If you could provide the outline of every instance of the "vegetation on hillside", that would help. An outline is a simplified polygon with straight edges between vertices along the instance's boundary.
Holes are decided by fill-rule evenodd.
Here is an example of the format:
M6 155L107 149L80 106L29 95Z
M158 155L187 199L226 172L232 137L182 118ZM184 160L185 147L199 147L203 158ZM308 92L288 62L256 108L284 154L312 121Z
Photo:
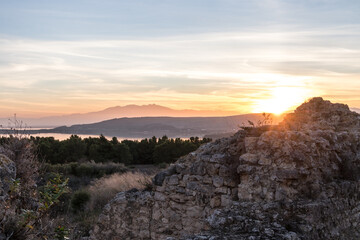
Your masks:
M136 188L141 189L148 188L151 184L151 179L154 173L162 166L176 161L179 157L197 149L201 144L211 141L211 139L194 137L187 140L179 139L168 139L168 137L144 139L140 141L126 140L119 142L116 137L108 141L104 136L83 139L73 134L69 139L61 141L50 137L29 137L14 131L12 135L0 138L0 152L15 161L17 174L13 182L8 200L4 202L6 209L0 212L0 232L13 239L79 239L87 234L99 215L103 206L119 192ZM157 168L147 166L143 164L158 164Z
M41 165L37 160L32 141L26 138L16 137L13 136L3 141L0 147L0 153L10 158L14 161L16 168L14 171L16 175L15 179L11 179L7 184L10 184L10 190L5 196L0 203L0 229L1 237L5 236L5 239L56 239L55 226L58 226L57 221L50 220L50 213L53 207L60 202L61 197L68 192L68 180L59 174L55 174L46 181L42 181L39 170Z
M30 137L37 148L38 155L47 163L54 164L62 164L74 162L80 162L93 161L96 163L101 163L110 162L128 164L148 164L171 163L176 161L179 157L187 154L197 149L202 144L212 140L208 138L201 139L195 137L185 140L179 138L171 139L165 136L158 138L154 137L149 139L144 139L140 141L136 140L123 140L120 143L116 137L109 140L102 135L98 138L85 138L83 139L76 135L72 135L69 139L63 141L57 140L52 137Z

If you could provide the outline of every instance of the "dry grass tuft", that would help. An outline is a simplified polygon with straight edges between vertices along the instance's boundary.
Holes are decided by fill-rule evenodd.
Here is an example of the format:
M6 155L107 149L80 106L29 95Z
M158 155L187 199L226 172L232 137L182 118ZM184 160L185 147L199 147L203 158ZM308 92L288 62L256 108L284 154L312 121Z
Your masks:
M135 188L141 190L147 188L151 183L152 176L139 172L127 172L122 174L116 173L110 176L104 177L95 181L88 189L91 196L90 201L87 207L91 210L101 209L105 205L113 198L114 198L116 194L122 191L126 191Z

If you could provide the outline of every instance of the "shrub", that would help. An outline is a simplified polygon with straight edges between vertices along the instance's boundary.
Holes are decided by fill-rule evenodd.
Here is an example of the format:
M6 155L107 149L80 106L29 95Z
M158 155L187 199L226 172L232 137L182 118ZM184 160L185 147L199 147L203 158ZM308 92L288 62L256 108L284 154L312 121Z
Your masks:
M40 199L40 206L39 210L41 211L45 211L49 210L50 207L59 202L59 198L64 194L69 192L68 185L67 187L69 179L67 178L63 178L61 174L56 174L55 177L47 181L46 185L41 188L40 193L41 198Z
M79 211L83 211L84 210L87 203L89 202L90 198L90 193L84 190L80 190L76 192L75 192L72 197L71 202L71 207L72 209L75 213Z
M72 162L74 163L60 164L44 164L44 170L47 172L55 172L60 173L66 175L73 175L77 177L94 177L98 178L107 175L115 173L121 173L126 171L124 164L120 163L80 163Z
M69 232L70 231L63 226L57 226L59 227L55 228L54 233L55 231L55 239L57 240L61 240L70 239L68 238Z
M167 163L163 162L162 162L158 164L158 166L160 169L164 169L169 165Z
M31 198L36 190L36 182L38 178L38 171L40 164L37 160L37 157L34 151L34 147L32 141L26 138L22 138L15 136L11 136L3 141L0 147L0 152L8 157L15 162L16 166L16 177L21 179L21 188L22 198Z
M48 227L52 224L44 224L49 221L47 218L52 207L59 202L61 196L68 192L68 188L67 186L68 180L57 174L52 178L43 186L37 188L34 193L33 191L31 196L24 195L28 190L23 188L28 185L22 183L21 179L16 179L10 193L11 197L3 204L6 206L1 216L0 223L1 232L5 233L9 239L29 239L38 239L34 236L41 235L45 237L50 233Z
M21 123L14 118L14 127L11 128L11 132L8 138L1 138L0 143L0 152L7 156L16 163L16 177L13 181L10 188L9 197L0 203L0 238L13 239L39 239L39 235L43 239L48 239L49 235L53 234L53 229L50 230L53 221L49 220L50 211L55 204L59 203L61 196L68 192L68 179L64 178L60 175L56 174L46 182L40 181L40 177L39 170L41 165L37 158L36 149L34 146L32 139L27 138L22 129Z

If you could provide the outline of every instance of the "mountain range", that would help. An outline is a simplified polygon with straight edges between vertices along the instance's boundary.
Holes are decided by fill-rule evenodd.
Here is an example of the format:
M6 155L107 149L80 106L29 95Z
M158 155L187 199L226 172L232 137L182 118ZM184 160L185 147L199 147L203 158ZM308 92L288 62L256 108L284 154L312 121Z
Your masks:
M261 114L246 114L244 115L240 115L221 117L150 117L128 118L118 118L90 124L77 124L69 127L63 126L51 129L29 130L26 132L30 134L45 133L51 133L87 135L98 135L102 134L109 137L134 138L148 138L153 136L160 137L164 136L186 138L193 136L199 136L199 137L229 134L236 132L242 125L249 125L248 120L256 123L264 118ZM273 124L278 122L283 118L280 116L273 116Z
M80 113L58 116L53 116L38 118L22 118L18 116L17 120L21 120L25 124L33 128L44 127L70 126L76 124L88 124L116 118L129 117L177 117L207 117L235 115L239 113L232 111L223 111L201 110L193 110L187 109L181 110L177 110L154 104L148 105L131 105L110 107L100 111L85 113ZM8 126L9 122L9 118L0 118L0 125Z

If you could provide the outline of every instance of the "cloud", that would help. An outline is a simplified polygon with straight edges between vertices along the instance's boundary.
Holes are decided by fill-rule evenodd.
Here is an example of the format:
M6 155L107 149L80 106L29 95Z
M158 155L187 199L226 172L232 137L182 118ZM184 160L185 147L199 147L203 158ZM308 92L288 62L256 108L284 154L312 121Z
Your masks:
M68 111L81 111L87 101L97 106L128 103L160 103L170 105L183 104L184 108L216 108L220 105L230 110L239 109L238 104L246 102L248 106L243 106L243 112L249 110L254 100L271 96L271 90L279 86L294 88L298 87L310 89L314 94L333 96L354 95L360 88L359 78L360 60L360 25L347 25L342 27L317 29L289 29L281 31L266 29L257 29L257 31L220 32L152 38L128 38L108 40L86 40L58 41L12 38L0 38L0 82L2 89L0 94L2 107L19 101L26 102L36 108L43 100L48 109L52 107L58 111L64 111L64 106L58 107L58 103L62 101L68 107ZM360 96L350 100L355 107L360 105ZM33 95L25 98L24 94Z

